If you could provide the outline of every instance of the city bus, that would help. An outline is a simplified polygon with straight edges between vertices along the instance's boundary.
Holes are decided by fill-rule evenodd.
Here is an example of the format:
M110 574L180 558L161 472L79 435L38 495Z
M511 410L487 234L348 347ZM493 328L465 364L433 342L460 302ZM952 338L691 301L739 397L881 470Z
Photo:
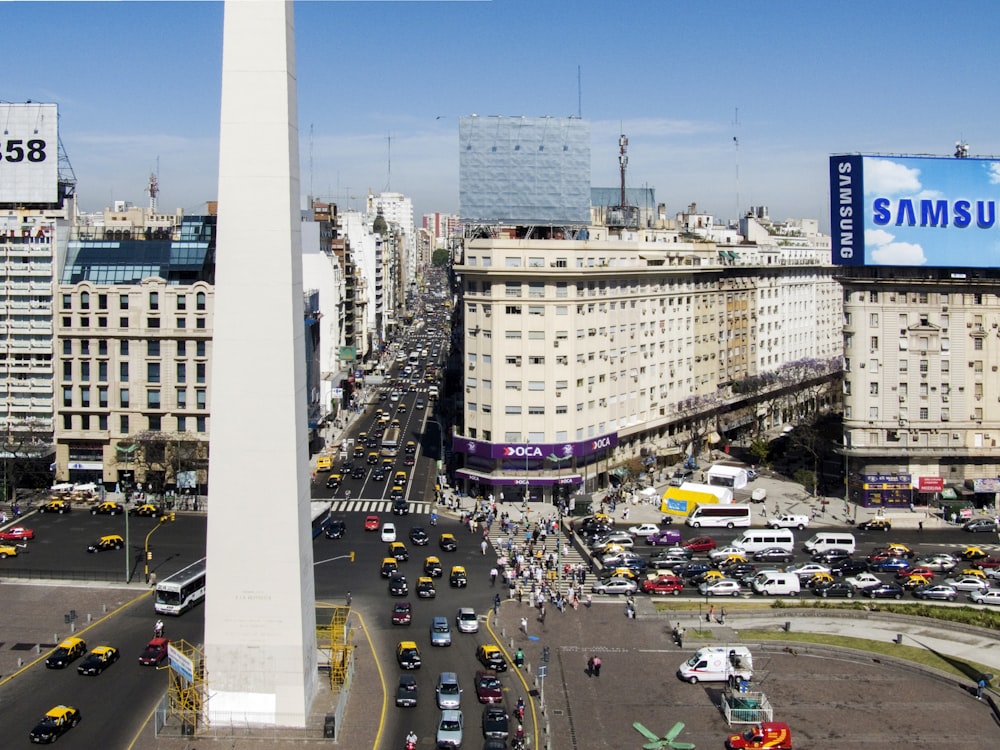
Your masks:
M381 448L381 455L384 457L395 457L399 451L400 433L400 428L396 427L391 427L385 431L382 439Z
M157 613L178 616L199 603L205 598L206 590L206 559L204 558L188 566L157 583L154 608Z

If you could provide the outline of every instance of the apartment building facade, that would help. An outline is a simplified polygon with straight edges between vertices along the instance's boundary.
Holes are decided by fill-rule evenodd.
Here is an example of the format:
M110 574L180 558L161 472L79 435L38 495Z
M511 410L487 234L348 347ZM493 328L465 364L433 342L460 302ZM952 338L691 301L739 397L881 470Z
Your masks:
M590 227L587 240L467 239L455 266L462 297L460 313L464 400L451 447L465 463L455 474L470 491L497 494L504 492L556 499L606 486L611 469L642 454L682 453L721 430L774 427L789 416L778 411L742 410L737 385L743 380L805 358L829 363L830 371L839 370L841 351L841 296L826 249L718 245L712 242L682 242L675 230L643 230L623 240L598 227Z

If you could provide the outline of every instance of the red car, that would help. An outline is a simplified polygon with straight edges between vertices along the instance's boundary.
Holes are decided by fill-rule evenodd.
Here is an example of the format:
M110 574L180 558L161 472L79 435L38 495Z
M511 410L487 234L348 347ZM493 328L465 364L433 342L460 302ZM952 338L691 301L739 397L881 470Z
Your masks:
M643 581L640 588L642 592L652 595L666 595L668 594L679 595L683 588L683 582L677 576L669 575L662 575L655 579L648 579Z
M476 693L479 703L484 704L500 703L503 699L503 690L501 682L493 670L481 670L476 672L475 677L475 687Z
M1000 567L1000 558L990 556L988 557L975 559L972 566L974 567L986 569L987 568L996 568Z
M716 548L717 544L712 538L703 536L692 538L682 546L694 552L707 552Z
M931 569L923 566L918 566L913 568L897 570L896 578L907 578L911 575L919 575L925 578L929 581L933 579L935 575Z
M380 529L381 525L380 519L378 515L368 515L365 520L364 527L365 531L377 531Z
M166 638L158 637L150 640L145 649L139 658L140 664L150 666L157 666L167 658L169 640Z
M393 606L392 617L392 625L410 625L412 621L412 608L410 602L398 602Z
M18 541L34 539L35 534L33 530L21 527L14 527L0 532L0 540L5 541Z

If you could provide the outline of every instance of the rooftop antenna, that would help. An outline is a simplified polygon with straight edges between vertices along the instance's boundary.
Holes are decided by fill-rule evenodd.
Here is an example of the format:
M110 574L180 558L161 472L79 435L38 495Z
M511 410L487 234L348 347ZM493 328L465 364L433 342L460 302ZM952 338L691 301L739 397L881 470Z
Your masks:
M578 63L578 118L582 119L582 86L581 71L581 67Z
M969 144L960 139L955 144L955 149L954 158L965 159L969 158L970 153L969 150Z
M735 109L733 125L734 130L733 141L735 153L736 203L736 216L737 226L739 226L741 206L740 197L740 176L739 141L738 136L734 133L738 132L739 122L738 106Z
M619 154L620 176L620 206L626 206L626 173L628 162L627 150L628 144L628 139L625 134L621 134L619 138Z
M387 136L387 173L386 192L391 192L391 134Z
M311 205L314 199L313 186L314 167L313 156L313 146L314 124L310 122L309 135L309 200Z
M159 157L156 158L156 170L150 174L146 191L149 196L149 210L154 213L157 211L157 199L159 191L158 179L159 165Z

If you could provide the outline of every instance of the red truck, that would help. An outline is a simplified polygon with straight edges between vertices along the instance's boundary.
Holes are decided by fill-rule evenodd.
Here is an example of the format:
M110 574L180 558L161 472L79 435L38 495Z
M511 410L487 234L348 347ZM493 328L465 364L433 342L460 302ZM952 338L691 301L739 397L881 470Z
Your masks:
M785 722L763 722L750 727L741 734L730 735L727 739L726 746L729 750L792 750L791 730Z

